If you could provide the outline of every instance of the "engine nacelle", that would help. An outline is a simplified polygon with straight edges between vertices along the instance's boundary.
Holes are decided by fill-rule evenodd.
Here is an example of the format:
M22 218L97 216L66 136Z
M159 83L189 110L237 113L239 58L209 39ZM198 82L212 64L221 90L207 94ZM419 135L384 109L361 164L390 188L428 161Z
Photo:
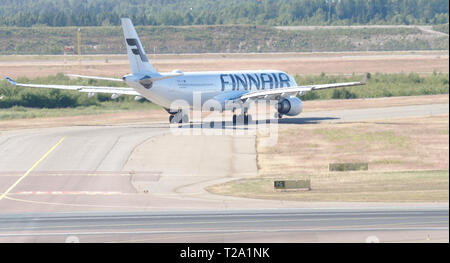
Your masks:
M298 98L294 96L290 96L279 101L277 105L277 109L279 114L290 116L295 116L301 113L302 111L302 101Z

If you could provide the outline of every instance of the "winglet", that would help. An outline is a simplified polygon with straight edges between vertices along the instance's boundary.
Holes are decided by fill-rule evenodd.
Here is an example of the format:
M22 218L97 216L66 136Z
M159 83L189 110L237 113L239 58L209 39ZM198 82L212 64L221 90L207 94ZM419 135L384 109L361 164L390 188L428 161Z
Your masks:
M10 78L6 76L3 77L11 84L14 85L18 84Z
M364 83L365 85L367 80L368 74L369 73L365 73L362 78L360 82L360 84L364 85Z

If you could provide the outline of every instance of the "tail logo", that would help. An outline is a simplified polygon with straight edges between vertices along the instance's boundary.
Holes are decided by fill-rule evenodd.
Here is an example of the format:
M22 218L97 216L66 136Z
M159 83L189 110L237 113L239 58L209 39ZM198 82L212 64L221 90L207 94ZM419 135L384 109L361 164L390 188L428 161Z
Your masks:
M148 62L148 59L144 53L142 49L142 48L137 40L138 39L132 38L127 38L126 41L129 46L133 48L131 49L133 53L133 54L141 56L140 57L142 62Z

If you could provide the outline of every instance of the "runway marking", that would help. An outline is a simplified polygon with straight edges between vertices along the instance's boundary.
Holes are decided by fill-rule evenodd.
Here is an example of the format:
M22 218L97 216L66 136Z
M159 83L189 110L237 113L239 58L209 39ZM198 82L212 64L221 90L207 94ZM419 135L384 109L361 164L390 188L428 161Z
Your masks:
M378 228L382 227L386 228L391 227L395 227L402 226L407 227L411 230L415 230L424 227L424 225L431 224L439 224L446 223L449 221L432 221L428 222L414 222L408 223L410 222L389 223L368 224L363 226L363 227L367 228L371 227L374 228ZM339 225L334 225L336 226L325 226L321 227L311 228L311 230L315 230L322 231L329 229L333 229L334 228L339 227ZM355 226L348 225L350 226L346 226L348 230L361 228L362 226L353 225Z
M130 176L130 173L93 173L74 173L70 172L66 173L58 172L60 173L50 172L41 171L39 172L34 172L33 177L57 177L78 176L97 177L106 176L111 177L115 176L128 177ZM2 173L1 172L0 177L19 177L23 175L20 173L12 172L10 173Z
M263 213L251 214L247 213L227 214L220 214L222 213L214 214L202 215L203 218L222 217L239 217L243 215L250 217L256 217L260 216L271 217L282 217L295 215L310 216L321 216L324 214L320 212L309 212L307 213L277 213L273 214ZM31 203L51 205L76 206L101 207L119 207L149 209L161 208L156 206L147 206L143 207L139 206L105 206L99 205L77 204L58 203L41 201L30 200L13 198L9 196L5 198L13 201ZM162 214L148 215L115 216L114 219L119 219L123 220L128 219L156 219L179 218L186 218L199 217L195 214L191 214L179 214L175 215L171 214L161 215ZM83 220L104 219L109 217L100 216L88 217L84 216L80 217L58 218L33 218L30 220L37 221L43 220L50 221L58 220L71 221L75 220L78 221ZM398 213L399 211L374 211L364 212L365 215L383 215L391 212ZM401 211L402 215L408 214L409 215L422 215L425 211L417 211ZM342 216L344 213L335 212L330 213L325 213L329 216ZM345 215L351 215L356 213L360 216L360 212L346 212ZM448 214L444 216L448 219ZM175 209L179 207L171 207ZM68 212L60 212L63 214ZM182 207L181 209L186 207Z
M85 207L89 207L108 208L130 208L147 209L154 208L156 207L152 207L132 206L123 206L103 205L99 205L79 204L74 204L60 203L50 202L38 201L22 199L14 198L8 196L4 198L13 201L29 203L45 205L53 205L66 206ZM182 207L178 208L182 210Z
M2 231L25 230L25 229L32 230L48 229L69 228L73 229L76 228L89 228L96 227L94 228L105 227L147 227L151 226L184 225L192 226L197 225L212 224L221 224L225 222L221 221L192 221L190 222L166 222L144 223L116 224L97 224L75 225L38 226L24 227L6 227L0 228ZM348 220L352 221L359 220L374 220L380 218L332 218L306 219L294 218L292 219L273 219L265 220L267 219L255 220L236 220L226 221L225 223L231 224L242 223L262 223L301 222L299 221L306 222L311 221L315 222L320 221L327 221ZM449 221L432 221L428 222L403 222L395 223L373 224L363 225L366 227L393 226L402 225L412 227L416 226L418 224L433 224L446 223ZM426 219L430 218L439 219L441 218L446 219L446 217L434 217L431 216L427 217L422 217L422 219ZM386 217L382 219L395 219L399 220L403 218L391 217ZM337 226L331 226L325 227L321 226L316 229L325 229L329 227L339 227ZM349 228L358 227L360 226L347 226Z
M215 233L247 233L251 232L260 233L294 232L329 232L336 231L347 232L370 231L417 231L421 230L426 231L448 231L449 227L420 227L416 228L400 227L391 228L387 227L375 228L369 228L365 227L359 228L346 228L339 227L337 228L321 229L301 228L279 229L226 229L194 230L167 230L145 231L104 231L82 232L55 232L33 233L12 233L4 234L0 233L0 237L34 236L58 236L81 235L106 235L141 234L192 234L190 233L197 234L204 233L208 234Z
M237 232L238 233L229 233L209 234L193 234L177 236L157 237L142 239L132 239L126 240L112 241L104 242L107 243L130 243L143 242L147 242L155 240L160 240L177 239L193 238L198 237L200 238L224 236L238 235L242 234Z
M120 195L124 194L122 192L112 191L20 191L22 192L12 193L15 195Z
M11 191L25 178L45 159L46 159L49 154L53 151L64 141L66 137L63 137L48 151L36 162L32 165L32 167L28 169L24 175L22 176L12 185L0 196L0 201L7 196L7 194Z

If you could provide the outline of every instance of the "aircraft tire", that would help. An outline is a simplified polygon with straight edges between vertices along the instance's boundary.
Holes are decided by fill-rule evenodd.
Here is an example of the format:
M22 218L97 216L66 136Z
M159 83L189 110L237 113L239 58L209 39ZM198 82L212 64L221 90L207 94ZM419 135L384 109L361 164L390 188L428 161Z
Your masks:
M241 114L237 116L236 119L236 123L239 124L244 124L245 122L245 116Z
M189 116L187 114L183 114L182 119L181 117L181 122L184 123L188 123L189 121Z
M252 116L249 114L244 114L243 118L244 120L244 124L247 125L251 122L252 122Z

